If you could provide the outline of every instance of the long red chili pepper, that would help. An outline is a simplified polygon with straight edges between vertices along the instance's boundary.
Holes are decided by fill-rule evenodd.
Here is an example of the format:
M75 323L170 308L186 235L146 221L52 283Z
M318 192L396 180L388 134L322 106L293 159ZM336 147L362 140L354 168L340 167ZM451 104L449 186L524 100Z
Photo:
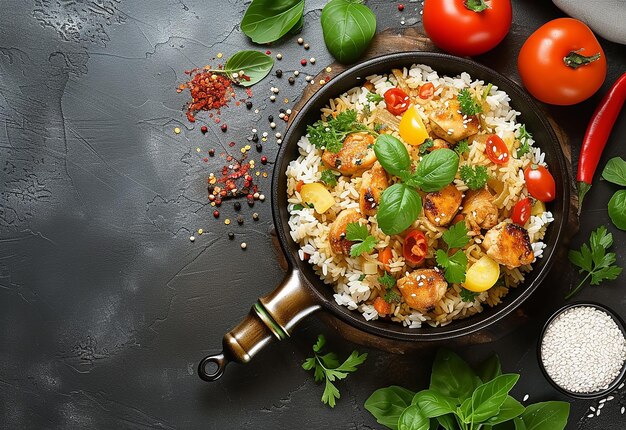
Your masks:
M600 103L592 116L584 137L579 159L577 178L578 183L579 205L579 215L581 210L584 197L591 187L594 174L605 146L614 124L619 114L626 99L626 73L623 73L617 80L609 90Z

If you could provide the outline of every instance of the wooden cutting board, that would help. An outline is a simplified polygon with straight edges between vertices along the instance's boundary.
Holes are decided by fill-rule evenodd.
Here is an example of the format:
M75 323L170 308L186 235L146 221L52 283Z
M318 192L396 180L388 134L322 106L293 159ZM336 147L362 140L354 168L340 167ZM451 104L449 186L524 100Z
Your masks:
M506 317L500 322L472 335L446 342L447 346L489 342L494 341L511 332L535 317L539 318L544 314L537 307L551 309L551 305L559 302L563 298L547 291L539 304L531 297L511 315ZM377 34L362 59L364 60L391 53L419 51L441 52L430 40L415 27L405 29L389 29ZM567 136L561 127L546 113L549 120L556 134L566 161L570 186L570 207L567 226L564 230L564 236L553 266L557 268L567 261L567 250L572 237L577 233L579 227L577 194L575 190L571 156L571 150ZM329 325L340 332L344 337L354 342L396 353L403 353L424 348L424 344L393 341L369 335L346 324L328 313L321 313L320 317ZM315 77L316 84L307 86L299 100L291 110L295 113L322 87L316 83L330 75L331 79L349 67L338 63L332 63L330 72L323 71ZM553 269L541 285L557 285L561 281L558 269ZM429 344L434 347L441 345Z

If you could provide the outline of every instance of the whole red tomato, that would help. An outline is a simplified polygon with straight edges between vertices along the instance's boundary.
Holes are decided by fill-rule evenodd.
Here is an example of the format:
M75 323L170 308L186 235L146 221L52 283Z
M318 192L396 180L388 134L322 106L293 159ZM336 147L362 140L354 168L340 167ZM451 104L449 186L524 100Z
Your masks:
M543 202L549 202L555 199L556 193L556 186L554 178L551 174L548 169L540 165L531 164L524 171L524 175L528 191L532 197Z
M518 59L518 69L524 86L534 97L546 103L558 105L570 105L578 103L590 97L601 87L606 76L606 59L603 51L592 31L583 22L570 18L559 18L544 24L530 36L521 48Z
M423 23L425 31L436 46L455 55L472 56L484 53L492 49L502 41L509 31L512 19L511 4L509 0L425 0L423 10Z

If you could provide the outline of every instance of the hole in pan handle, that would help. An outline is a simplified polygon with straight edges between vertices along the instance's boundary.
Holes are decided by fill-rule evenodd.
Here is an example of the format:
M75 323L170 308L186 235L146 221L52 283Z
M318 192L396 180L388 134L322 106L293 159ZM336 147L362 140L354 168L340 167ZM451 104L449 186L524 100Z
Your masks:
M200 362L198 368L198 373L200 378L208 382L212 382L218 380L224 373L225 368L229 361L225 356L223 352L221 352L218 354L210 355L203 358ZM211 373L207 372L207 367L212 364L214 364L218 367Z

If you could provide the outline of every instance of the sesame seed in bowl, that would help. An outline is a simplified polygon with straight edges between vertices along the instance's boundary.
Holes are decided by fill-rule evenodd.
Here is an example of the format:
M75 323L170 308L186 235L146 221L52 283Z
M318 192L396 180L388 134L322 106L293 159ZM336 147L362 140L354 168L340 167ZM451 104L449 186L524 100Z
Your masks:
M624 378L626 371L626 328L619 316L609 309L601 305L593 303L574 303L562 307L549 318L541 334L538 351L540 365L545 376L558 390L569 396L576 398L590 399L602 397L614 390Z

